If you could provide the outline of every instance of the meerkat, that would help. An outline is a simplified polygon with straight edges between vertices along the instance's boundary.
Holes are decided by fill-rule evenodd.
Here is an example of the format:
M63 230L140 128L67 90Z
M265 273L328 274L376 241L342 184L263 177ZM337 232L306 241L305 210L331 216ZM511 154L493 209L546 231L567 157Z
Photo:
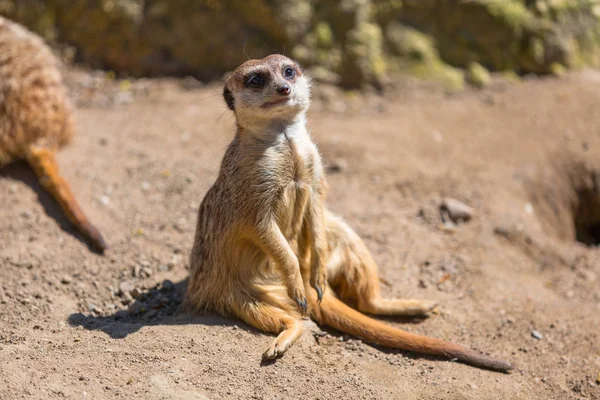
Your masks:
M237 133L225 153L218 177L200 205L194 245L191 253L189 278L182 308L189 312L212 310L225 316L234 315L260 330L278 335L263 354L263 360L270 360L282 355L303 332L303 318L310 316L319 324L329 326L372 343L415 352L448 357L478 367L499 371L511 370L510 364L442 340L412 334L363 315L420 315L430 312L436 303L417 300L381 298L377 266L363 241L340 217L327 210L324 204L327 185L320 155L306 128L306 114L310 101L310 81L295 61L281 55L271 55L263 59L246 61L226 79L223 95L237 122Z
M74 226L89 240L93 247L102 252L108 247L101 234L86 217L74 197L66 180L61 177L55 157L55 151L69 143L74 133L74 126L71 107L62 79L59 67L59 62L41 38L18 24L0 17L0 168L18 159L25 159L32 168L42 186L53 196Z

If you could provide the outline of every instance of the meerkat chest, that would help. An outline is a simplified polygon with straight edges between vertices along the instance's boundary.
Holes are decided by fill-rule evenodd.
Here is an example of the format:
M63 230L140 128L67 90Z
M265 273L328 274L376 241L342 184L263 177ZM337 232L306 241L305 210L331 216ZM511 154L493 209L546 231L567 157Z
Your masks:
M291 138L289 142L286 157L286 170L281 188L281 197L277 203L276 212L279 224L285 236L289 238L296 237L299 233L308 205L313 201L320 201L315 197L320 191L318 187L321 173L320 160L314 144L309 140Z

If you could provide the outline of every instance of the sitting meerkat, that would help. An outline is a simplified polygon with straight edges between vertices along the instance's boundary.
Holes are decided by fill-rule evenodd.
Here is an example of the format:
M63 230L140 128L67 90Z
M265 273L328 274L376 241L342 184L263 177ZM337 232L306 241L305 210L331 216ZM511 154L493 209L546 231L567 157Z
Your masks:
M201 203L192 253L188 284L182 308L190 312L206 309L213 310L225 316L234 315L258 329L278 335L262 356L266 361L282 355L303 332L302 316L308 314L319 323L377 344L410 351L448 357L475 366L498 371L509 371L511 365L442 340L411 334L365 316L361 312L379 315L423 315L434 307L434 303L417 300L383 299L380 295L377 267L365 244L343 220L326 209L324 203L327 185L320 155L306 128L306 113L310 100L309 80L295 62L282 55L272 55L263 59L246 61L227 78L223 94L225 101L236 117L237 133L225 153L218 178Z
M93 247L102 252L107 246L101 234L88 220L77 203L66 181L59 175L58 168L54 155L58 149L68 144L74 133L74 127L71 108L59 69L58 61L40 37L20 26L0 16L0 168L18 159L25 159L33 169L40 183L55 199L73 224L91 243Z

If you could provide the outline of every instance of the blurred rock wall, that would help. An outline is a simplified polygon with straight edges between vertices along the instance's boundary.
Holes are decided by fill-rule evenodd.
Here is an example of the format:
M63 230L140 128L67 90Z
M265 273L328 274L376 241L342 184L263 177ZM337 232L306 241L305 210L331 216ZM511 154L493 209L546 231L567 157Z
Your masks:
M273 52L283 52L311 67L317 78L333 80L346 87L359 87L366 84L380 85L385 76L400 72L409 72L418 76L440 80L454 88L461 88L466 81L478 86L485 85L489 71L505 71L511 73L559 73L566 68L600 64L600 0L234 0L0 0L0 14L22 23L52 42L67 43L76 49L77 60L89 65L135 75L192 75L202 79L218 78L247 58L258 58Z

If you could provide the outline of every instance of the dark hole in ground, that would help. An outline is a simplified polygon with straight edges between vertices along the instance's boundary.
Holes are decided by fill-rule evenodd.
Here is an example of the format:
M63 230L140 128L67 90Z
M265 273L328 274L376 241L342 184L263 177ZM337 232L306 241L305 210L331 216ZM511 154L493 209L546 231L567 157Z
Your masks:
M600 245L600 188L588 189L577 191L578 199L574 212L574 219L576 236L576 240L581 243L591 246L596 246Z

